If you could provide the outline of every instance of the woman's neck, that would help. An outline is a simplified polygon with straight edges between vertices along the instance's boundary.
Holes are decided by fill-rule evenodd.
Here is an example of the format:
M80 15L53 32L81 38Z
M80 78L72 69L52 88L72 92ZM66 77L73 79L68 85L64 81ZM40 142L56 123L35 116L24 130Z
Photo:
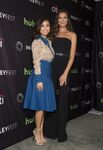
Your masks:
M40 35L44 38L47 39L47 36L43 35Z
M64 33L68 31L66 27L59 27L59 33Z

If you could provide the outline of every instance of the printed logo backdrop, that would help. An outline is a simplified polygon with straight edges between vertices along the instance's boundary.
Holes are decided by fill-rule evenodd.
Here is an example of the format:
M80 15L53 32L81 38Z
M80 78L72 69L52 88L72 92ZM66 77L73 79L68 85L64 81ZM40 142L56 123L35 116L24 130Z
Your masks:
M33 30L35 26L36 20L42 16L48 16L52 23L56 14L58 10L64 8L68 9L71 15L71 21L73 25L74 29L78 36L78 42L76 54L75 62L71 70L70 77L70 118L74 118L88 111L91 107L91 88L90 83L91 73L92 73L90 64L91 60L92 31L93 19L93 5L92 1L88 0L48 0L11 0L7 1L5 0L1 0L0 7L0 150L21 140L32 135L32 130L34 126L34 120L32 111L23 110L23 103L25 91L27 80L31 72L32 66L31 47L31 43L33 39ZM100 84L98 83L98 84L100 88ZM99 54L102 56L102 53Z
M93 72L94 70L93 75L94 80L93 85L93 106L94 106L96 110L103 111L103 1L98 1L100 2L96 2L95 9L95 21L94 26L95 24L94 30L93 51L92 59L94 60L92 62Z

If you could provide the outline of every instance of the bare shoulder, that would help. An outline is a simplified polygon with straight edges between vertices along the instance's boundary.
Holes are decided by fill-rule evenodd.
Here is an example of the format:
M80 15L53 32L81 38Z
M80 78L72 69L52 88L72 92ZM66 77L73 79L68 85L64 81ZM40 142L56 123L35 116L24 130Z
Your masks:
M74 32L68 32L68 36L72 39L70 40L77 39L77 34Z

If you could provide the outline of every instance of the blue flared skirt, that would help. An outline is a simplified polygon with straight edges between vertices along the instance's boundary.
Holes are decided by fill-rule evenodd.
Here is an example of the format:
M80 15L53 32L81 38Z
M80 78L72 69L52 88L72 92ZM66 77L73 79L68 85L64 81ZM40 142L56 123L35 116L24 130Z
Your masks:
M37 77L34 73L34 68L32 71L31 75L29 76L26 90L24 101L24 109L39 110L48 111L52 112L52 111L56 110L56 104L54 88L51 76L51 62L43 61L41 61L41 82L43 82L43 90L41 91L38 90L36 86L37 86Z

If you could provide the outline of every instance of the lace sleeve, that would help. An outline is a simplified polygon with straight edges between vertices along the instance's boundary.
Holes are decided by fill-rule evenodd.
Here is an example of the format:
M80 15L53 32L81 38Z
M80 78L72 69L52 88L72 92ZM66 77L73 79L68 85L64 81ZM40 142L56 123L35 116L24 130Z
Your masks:
M35 39L32 44L32 50L33 64L35 77L37 81L37 83L40 82L42 82L41 68L41 64L40 61L42 57L42 50L41 52L42 48L42 44L40 40L36 39Z
M34 71L35 75L37 75L41 74L41 64L40 63L41 57L40 52L41 54L40 50L41 52L41 45L40 41L35 39L32 44L32 51L33 63Z

